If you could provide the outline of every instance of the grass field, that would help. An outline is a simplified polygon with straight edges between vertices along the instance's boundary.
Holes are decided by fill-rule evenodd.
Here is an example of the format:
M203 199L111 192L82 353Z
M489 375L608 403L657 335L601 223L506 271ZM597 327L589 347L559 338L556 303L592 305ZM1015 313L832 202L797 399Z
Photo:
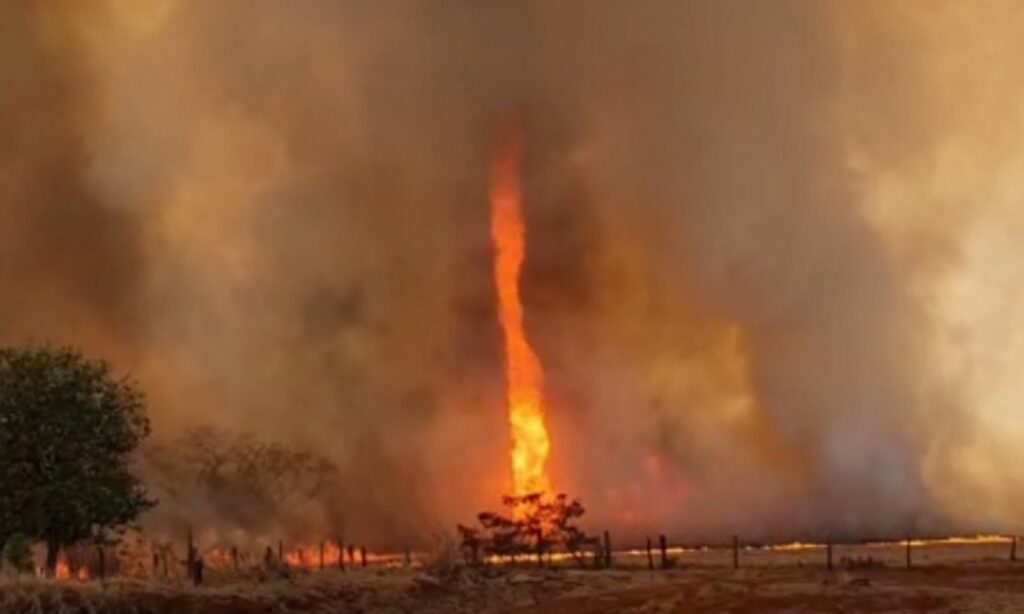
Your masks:
M905 550L901 545L837 546L834 552L835 571L825 569L824 548L809 547L780 550L741 550L741 569L733 569L731 551L674 552L675 569L648 571L645 553L620 553L612 570L495 566L476 572L456 567L445 570L379 568L298 572L285 576L237 576L212 574L208 584L197 588L178 583L113 579L105 582L59 582L27 578L7 578L0 582L0 612L140 613L422 612L427 613L540 613L773 612L1024 612L1024 564L1010 563L1006 543L916 545L913 569L905 569Z

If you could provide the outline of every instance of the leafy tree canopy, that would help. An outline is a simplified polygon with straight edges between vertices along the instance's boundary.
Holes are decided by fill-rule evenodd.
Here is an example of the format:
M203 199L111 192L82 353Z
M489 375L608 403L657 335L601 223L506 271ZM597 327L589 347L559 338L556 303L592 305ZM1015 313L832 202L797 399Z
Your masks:
M100 537L105 530L124 526L153 504L129 469L130 455L150 432L142 394L132 381L115 378L106 362L89 359L74 349L42 346L0 348L0 511L0 540L17 532L46 541L48 567L53 568L59 548L88 537Z

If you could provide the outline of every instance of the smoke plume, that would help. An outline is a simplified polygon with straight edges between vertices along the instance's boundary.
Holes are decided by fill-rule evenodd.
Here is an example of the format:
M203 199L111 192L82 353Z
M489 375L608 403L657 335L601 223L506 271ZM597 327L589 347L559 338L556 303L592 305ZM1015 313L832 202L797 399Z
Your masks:
M1020 250L1023 114L1019 108L1024 20L1014 3L678 1L515 2L360 0L290 3L261 0L30 3L13 1L0 6L0 216L0 341L75 343L137 377L149 396L156 435L169 438L201 422L280 439L339 465L344 532L394 544L468 518L510 488L501 341L494 305L487 196L488 164L498 119L513 110L525 119L527 255L523 292L527 329L546 368L554 483L587 504L591 523L634 537L655 529L698 541L739 533L757 538L1013 529L1024 508L1024 480L1013 473L1023 342Z

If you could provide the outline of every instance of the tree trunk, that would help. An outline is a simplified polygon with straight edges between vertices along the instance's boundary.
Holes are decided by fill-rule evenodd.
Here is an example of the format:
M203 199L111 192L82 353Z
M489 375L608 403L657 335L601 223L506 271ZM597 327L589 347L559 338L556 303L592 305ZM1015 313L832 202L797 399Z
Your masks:
M0 571L4 570L3 569L3 565L5 557L5 550L8 537L7 535L0 535Z
M53 578L56 574L56 570L60 548L60 542L55 538L50 537L46 539L46 559L45 563L46 573L48 577Z

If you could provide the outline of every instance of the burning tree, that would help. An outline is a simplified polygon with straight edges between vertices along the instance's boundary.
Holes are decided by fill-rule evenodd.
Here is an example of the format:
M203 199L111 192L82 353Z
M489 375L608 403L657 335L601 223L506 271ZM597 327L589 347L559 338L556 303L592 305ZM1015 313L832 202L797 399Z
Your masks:
M0 543L17 533L46 542L46 567L53 573L60 549L89 537L101 543L109 530L121 528L154 503L129 470L129 461L138 444L149 434L149 423L144 411L143 395L132 382L114 377L105 361L90 360L74 349L45 347L0 348Z
M598 548L599 540L588 536L574 524L586 511L578 500L570 500L564 493L552 498L545 498L540 492L518 496L505 496L502 500L503 505L511 511L508 515L491 512L478 513L479 529L462 525L458 526L465 558L474 565L480 561L480 556L506 558L514 561L521 557L536 556L538 561L542 563L545 556L560 549L569 554L582 565L584 550Z

